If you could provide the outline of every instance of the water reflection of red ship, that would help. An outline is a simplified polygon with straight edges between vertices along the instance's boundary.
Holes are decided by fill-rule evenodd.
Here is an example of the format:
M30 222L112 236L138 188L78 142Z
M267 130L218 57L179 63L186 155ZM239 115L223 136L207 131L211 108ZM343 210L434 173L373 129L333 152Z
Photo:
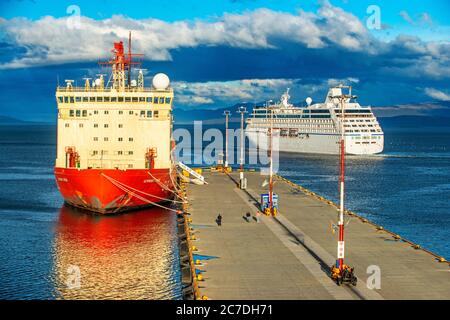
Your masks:
M158 208L136 211L132 214L126 214L111 216L97 216L87 215L67 206L62 206L60 213L54 243L54 269L55 293L57 298L70 299L85 299L89 298L104 299L144 299L155 298L159 299L172 298L177 296L176 279L178 271L174 262L177 258L174 248L176 244L176 226L175 215L170 212ZM80 271L80 288L69 288L66 281L70 275L69 268L75 265Z

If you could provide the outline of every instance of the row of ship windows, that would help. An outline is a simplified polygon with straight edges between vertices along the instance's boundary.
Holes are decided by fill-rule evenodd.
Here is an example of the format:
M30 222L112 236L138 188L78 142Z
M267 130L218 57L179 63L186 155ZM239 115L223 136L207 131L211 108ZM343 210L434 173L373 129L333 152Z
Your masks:
M308 124L325 123L332 123L331 120L326 120L310 118L313 120L311 121L306 121L296 120L292 120L292 122L300 122L300 124ZM279 119L281 121L274 121L275 123L280 122L289 122L290 119ZM268 123L270 122L270 118L266 119L263 119L263 122L267 122ZM278 119L273 119L273 120L277 120ZM310 119L309 117L308 119Z
M331 116L326 114L313 114L309 115L276 115L272 118L277 119L300 119L298 118L306 119L310 119L327 118L331 118ZM255 113L254 118L266 118L270 119L270 117L268 117L265 115L260 114L256 114Z
M345 132L382 132L381 131L380 129L374 130L376 129L370 129L370 131L368 129L365 129L361 130L345 130Z
M320 113L321 114L330 114L329 110L325 109L319 109L309 110L307 109L302 111L303 114L311 113L314 114ZM270 114L267 109L263 108L261 109L255 109L254 112L256 114Z
M124 141L123 138L124 137L119 137L118 136L117 141L122 142ZM109 141L109 137L104 137L103 140L104 141L106 142ZM93 137L93 141L99 141L99 137ZM131 142L135 140L131 137L129 138L128 139L129 142Z
M140 110L140 116L143 117L153 117L158 118L159 116L159 111L157 110L154 111L150 110ZM87 110L78 110L70 109L69 112L69 116L72 117L87 117ZM129 109L128 114L130 115L134 115L134 111ZM105 110L104 109L103 114L107 115L109 114L109 110ZM95 110L92 112L96 115L99 114L99 110ZM118 113L119 115L123 115L123 110L119 110Z
M371 121L375 122L375 119L346 119L345 118L344 123L351 122L371 122Z
M365 136L353 136L355 137L351 137L351 139L356 140L361 140L359 139L367 140L371 138L372 139L382 139L382 137L380 136L371 136L373 137Z
M100 152L97 150L93 150L89 153L93 156L102 154L100 155L104 156L102 155L108 155L108 151L106 150L101 150ZM118 151L114 151L113 154L116 155L132 155L135 153L132 151L124 151L120 150Z
M350 125L348 124L344 124L344 127L374 127L374 125L372 124L360 124L358 125L354 124Z
M101 97L97 96L97 97L64 96L60 96L57 101L60 103L64 103L87 102L146 102L156 104L171 104L171 97L138 97L110 96L112 97L107 96Z

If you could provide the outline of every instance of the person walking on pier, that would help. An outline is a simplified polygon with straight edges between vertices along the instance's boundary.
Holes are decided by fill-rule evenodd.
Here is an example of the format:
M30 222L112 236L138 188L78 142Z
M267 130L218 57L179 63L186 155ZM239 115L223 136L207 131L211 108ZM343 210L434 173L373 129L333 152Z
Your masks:
M216 222L218 226L221 226L222 224L222 217L220 213L219 214L216 219Z
M260 221L260 213L259 209L256 213L256 222L259 223Z

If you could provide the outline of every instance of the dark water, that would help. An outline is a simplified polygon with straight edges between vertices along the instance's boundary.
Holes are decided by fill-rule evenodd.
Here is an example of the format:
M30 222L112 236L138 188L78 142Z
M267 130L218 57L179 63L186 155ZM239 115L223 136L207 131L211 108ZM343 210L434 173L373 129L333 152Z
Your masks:
M109 217L90 216L64 206L55 185L52 170L55 154L55 142L54 127L0 127L0 299L85 299L92 298L115 299L180 299L181 293L176 228L176 218L173 213L159 209L152 209ZM79 269L79 287L73 286L76 273Z
M175 218L171 212L155 209L108 217L89 216L63 206L54 182L52 170L55 152L54 127L9 127L0 127L0 298L15 299L59 299L96 298L179 299L181 294ZM387 132L385 138L385 152L381 155L366 157L348 157L347 176L347 200L348 208L433 251L450 259L450 133ZM280 158L280 174L328 198L337 201L338 157L292 154L282 154ZM73 265L80 270L80 288L69 289L68 284L73 274Z
M348 208L436 253L450 259L450 132L389 132L385 132L385 151L380 155L363 157L347 156L347 165L346 202ZM323 156L282 154L280 158L280 174L338 203L338 156ZM349 227L351 233L351 221Z

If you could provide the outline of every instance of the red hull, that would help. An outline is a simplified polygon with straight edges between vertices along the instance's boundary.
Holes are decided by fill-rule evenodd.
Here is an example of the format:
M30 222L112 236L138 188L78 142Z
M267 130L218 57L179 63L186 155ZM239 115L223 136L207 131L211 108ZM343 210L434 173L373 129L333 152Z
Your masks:
M64 199L68 203L74 206L104 214L107 213L115 213L150 206L154 203L164 202L173 198L173 193L166 189L173 190L173 185L169 169L132 169L128 170L108 169L88 169L80 170L72 168L55 168L54 171L58 188Z

